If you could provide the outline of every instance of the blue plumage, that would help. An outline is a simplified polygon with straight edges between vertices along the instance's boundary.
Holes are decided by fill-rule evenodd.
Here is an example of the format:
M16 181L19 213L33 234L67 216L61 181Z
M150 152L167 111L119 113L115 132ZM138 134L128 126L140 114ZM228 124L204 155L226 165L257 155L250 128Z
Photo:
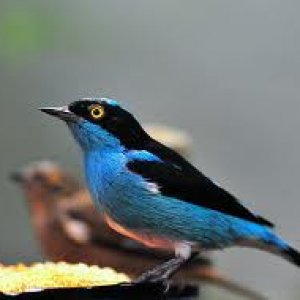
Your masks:
M263 218L254 214L240 204L236 198L220 187L215 184L194 167L177 154L153 140L145 133L134 117L120 106L115 100L103 99L96 99L88 100L84 99L73 103L66 108L47 108L42 110L48 113L59 117L66 121L76 139L83 151L86 177L88 186L96 203L107 217L108 224L120 232L154 247L173 247L179 256L189 256L192 248L201 249L218 249L238 245L259 248L283 256L298 265L300 264L299 254L273 232L271 223Z
M271 231L268 227L257 224L178 200L174 198L163 196L159 193L154 193L150 191L144 178L128 171L126 165L128 158L137 157L142 158L145 153L137 152L134 153L130 152L127 155L108 152L96 151L85 155L86 176L88 184L97 203L102 203L104 211L120 224L129 229L148 232L174 240L185 240L191 242L196 242L202 249L214 249L227 247L246 239L253 240L255 246L257 241L262 241L268 243L276 242L281 247L286 247L286 244L276 239Z

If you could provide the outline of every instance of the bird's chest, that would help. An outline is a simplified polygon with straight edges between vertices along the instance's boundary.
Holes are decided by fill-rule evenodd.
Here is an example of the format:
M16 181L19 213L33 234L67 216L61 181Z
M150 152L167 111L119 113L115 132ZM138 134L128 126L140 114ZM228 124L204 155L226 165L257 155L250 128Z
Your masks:
M131 191L134 193L136 183L133 174L129 174L126 165L126 157L120 153L107 153L103 152L101 153L90 153L85 159L86 177L88 186L93 197L103 208L108 208L113 205L122 204L121 202L126 200Z

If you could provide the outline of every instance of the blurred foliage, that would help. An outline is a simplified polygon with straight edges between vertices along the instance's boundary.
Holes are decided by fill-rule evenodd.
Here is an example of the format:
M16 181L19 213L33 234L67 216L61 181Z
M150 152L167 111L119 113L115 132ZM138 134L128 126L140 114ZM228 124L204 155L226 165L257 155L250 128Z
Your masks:
M35 53L35 52L52 48L58 38L59 29L61 24L61 20L58 14L53 14L53 11L31 9L31 7L27 5L25 6L20 5L6 10L5 14L0 18L0 41L1 39L0 55L1 55L10 59L16 59L18 56L30 53Z
M79 21L77 16L83 13L75 0L72 7L64 7L64 3L56 2L45 2L29 1L23 2L11 0L13 1L1 3L0 8L0 60L10 64L20 65L28 63L31 60L35 60L41 56L57 52L77 54L99 54L99 51L110 53L112 48L110 37L113 30L112 26L106 26L111 22L104 11L99 11L99 16L97 17L98 27L93 26L91 18L83 18Z

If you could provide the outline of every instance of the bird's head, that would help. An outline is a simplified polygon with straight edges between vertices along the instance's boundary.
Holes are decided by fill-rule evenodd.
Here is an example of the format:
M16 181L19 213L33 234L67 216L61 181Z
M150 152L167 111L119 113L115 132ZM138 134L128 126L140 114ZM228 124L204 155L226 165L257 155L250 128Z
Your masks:
M70 128L75 138L81 146L84 151L86 152L101 148L128 149L139 149L142 147L143 143L148 137L147 133L144 131L138 122L130 113L120 106L120 105L117 101L105 98L85 98L74 102L67 106L61 107L49 107L41 108L42 111L48 114L59 118L66 122Z
M56 201L61 199L74 193L80 189L80 185L76 179L72 176L55 163L48 161L38 161L30 164L18 171L11 173L11 179L19 184L26 194L26 198L30 201L44 201L42 202L51 201Z

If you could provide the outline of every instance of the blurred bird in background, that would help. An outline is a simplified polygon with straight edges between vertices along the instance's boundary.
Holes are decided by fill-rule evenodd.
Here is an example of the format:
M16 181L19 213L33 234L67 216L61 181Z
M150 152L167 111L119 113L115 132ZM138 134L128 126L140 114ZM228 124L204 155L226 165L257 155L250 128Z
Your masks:
M72 263L82 262L88 264L95 264L102 267L111 267L120 272L124 272L133 278L135 278L146 270L164 261L172 256L172 251L151 250L117 233L106 225L102 216L94 206L89 193L85 187L73 176L58 165L49 161L38 161L30 164L21 170L12 174L12 179L20 184L28 203L34 229L45 257L53 261L64 261ZM264 299L259 294L232 281L223 276L213 265L211 260L206 257L200 257L192 264L188 265L179 272L175 279L181 282L203 281L227 289L232 292L253 299ZM191 139L183 132L162 126L151 125L146 127L150 134L185 156L190 156Z

